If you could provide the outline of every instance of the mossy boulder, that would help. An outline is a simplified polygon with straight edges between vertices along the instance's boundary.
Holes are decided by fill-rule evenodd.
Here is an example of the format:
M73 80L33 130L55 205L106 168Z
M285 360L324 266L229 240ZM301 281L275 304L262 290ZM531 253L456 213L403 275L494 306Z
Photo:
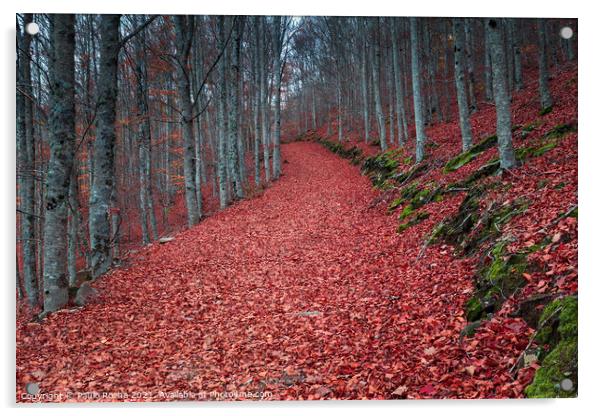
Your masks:
M329 140L322 139L318 141L324 146L334 153L346 159L351 160L353 164L358 164L363 158L363 154L362 150L355 146L347 148L342 144L329 141Z
M540 318L538 331L536 339L540 344L550 346L549 353L545 354L541 366L535 374L534 381L524 390L527 397L536 398L577 397L578 380L578 302L576 296L566 296L566 297L554 300L547 305Z
M457 170L474 159L480 154L486 150L494 146L497 142L497 135L493 135L486 138L474 146L448 161L444 168L444 172L447 173L452 172Z

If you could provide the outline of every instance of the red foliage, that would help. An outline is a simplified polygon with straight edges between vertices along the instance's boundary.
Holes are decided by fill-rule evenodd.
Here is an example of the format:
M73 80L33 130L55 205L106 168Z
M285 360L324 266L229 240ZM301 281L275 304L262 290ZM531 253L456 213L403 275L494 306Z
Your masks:
M576 203L577 139L574 133L563 138L558 147L502 178L511 183L513 197L529 194L537 196L527 212L506 224L504 230L516 237L509 249L514 250L539 241L538 232L544 227L555 243L534 257L547 264L546 273L529 275L529 285L470 338L460 342L460 332L467 324L462 306L472 293L475 259L455 257L451 246L429 246L423 259L417 259L426 235L439 220L454 213L463 198L460 194L425 207L431 217L404 233L396 234L397 219L372 203L377 194L353 166L314 143L294 143L283 145L283 176L259 197L241 202L204 220L200 225L180 233L167 245L152 244L129 256L126 265L93 284L101 293L97 301L80 310L55 312L40 323L28 322L23 316L17 323L17 400L21 401L26 382L38 381L43 392L76 394L70 400L111 400L111 397L77 397L78 391L121 393L120 401L180 400L179 392L197 392L197 399L249 398L282 399L494 398L521 396L537 365L520 371L516 379L508 372L527 344L532 332L521 319L509 316L519 298L535 292L575 292L577 288L577 222L570 218L555 222L556 215ZM576 72L558 74L552 83L556 104L554 111L543 117L543 124L514 144L524 147L558 123L576 120ZM460 133L446 124L429 129L429 138L439 145L428 158L446 160L458 152ZM514 124L526 123L537 117L537 96L532 87L514 98ZM495 154L493 148L454 173L443 176L440 169L431 170L424 179L452 182L470 173ZM472 117L476 138L495 131L495 111L488 107ZM488 198L508 198L503 193ZM68 400L65 395L50 400Z

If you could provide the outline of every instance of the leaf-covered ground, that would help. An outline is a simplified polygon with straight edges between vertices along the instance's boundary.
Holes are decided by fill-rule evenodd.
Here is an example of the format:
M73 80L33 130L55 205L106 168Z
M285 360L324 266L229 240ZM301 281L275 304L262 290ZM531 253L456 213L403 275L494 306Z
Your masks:
M470 362L456 340L465 323L461 306L471 289L471 271L460 262L452 262L449 253L441 253L425 262L415 262L416 245L395 233L394 217L368 210L374 195L368 180L359 176L358 170L315 143L295 143L284 146L284 176L260 197L243 202L212 217L165 245L155 244L141 251L129 267L118 270L96 283L102 295L96 303L74 312L51 314L42 324L20 322L17 337L17 375L18 397L27 381L40 381L41 391L57 393L78 392L148 393L139 399L161 400L160 393L183 391L243 394L265 391L264 396L274 399L355 398L388 398L400 385L408 387L407 396L428 396L433 382L446 373L469 379L466 368ZM478 385L471 383L472 388L461 395L479 394Z
M451 245L435 244L423 250L425 238L439 221L454 214L465 195L459 193L420 208L430 214L429 218L402 233L395 232L399 224L398 216L387 214L388 196L377 191L359 169L315 142L299 142L283 145L283 177L258 196L216 213L194 228L177 234L169 244L154 244L129 255L125 266L94 282L101 296L87 307L54 313L40 323L30 321L24 313L17 321L17 401L28 401L22 397L26 383L36 381L51 401L127 400L132 401L256 399L360 399L521 397L525 386L531 381L536 364L513 375L510 370L527 345L533 330L512 313L520 299L535 293L573 293L577 291L576 219L556 217L576 203L577 135L573 132L560 138L557 147L497 180L510 191L486 195L483 210L491 203L526 197L531 201L528 210L503 226L500 233L513 235L508 251L529 247L548 234L552 244L531 256L546 267L527 275L528 284L470 338L459 336L467 323L463 304L474 294L473 280L478 258L459 256ZM557 124L576 121L576 72L557 75L551 84L557 103L552 113L538 117L536 85L515 96L513 123L524 127L514 133L517 147L541 143L541 137ZM429 130L429 159L434 167L423 176L423 182L451 183L467 176L496 154L492 148L451 174L442 173L443 164L458 153L459 133L444 124ZM495 112L488 106L473 117L475 139L495 131Z

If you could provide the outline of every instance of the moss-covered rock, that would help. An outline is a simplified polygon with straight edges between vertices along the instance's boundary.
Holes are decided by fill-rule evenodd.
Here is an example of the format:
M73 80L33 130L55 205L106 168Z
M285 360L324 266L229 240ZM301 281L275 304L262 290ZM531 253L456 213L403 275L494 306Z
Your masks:
M366 157L362 165L362 173L369 176L374 186L378 187L382 187L385 182L395 174L399 165L397 158L398 155L394 149L374 156Z
M544 135L544 139L555 139L560 138L569 133L577 130L577 126L575 122L566 123L560 124L555 126L551 129Z
M549 106L540 110L539 115L542 116L549 114L553 109L553 106Z
M550 346L549 353L544 356L541 366L537 371L533 381L525 390L527 397L536 398L576 397L578 380L578 302L576 296L568 296L553 301L548 304L540 317L539 328L536 339L539 343ZM569 385L572 389L566 389Z
M331 142L330 140L321 139L317 141L334 153L346 159L351 160L353 164L359 164L363 159L363 154L362 150L355 146L347 148L340 143Z
M408 216L403 218L406 218L412 216L406 221L401 223L398 227L397 231L400 233L415 225L419 224L430 216L430 214L425 212L418 212L413 215L412 214L408 214Z
M480 154L486 150L494 146L497 142L497 135L493 135L486 138L474 146L448 161L444 168L444 172L447 173L452 172L457 170L474 159Z

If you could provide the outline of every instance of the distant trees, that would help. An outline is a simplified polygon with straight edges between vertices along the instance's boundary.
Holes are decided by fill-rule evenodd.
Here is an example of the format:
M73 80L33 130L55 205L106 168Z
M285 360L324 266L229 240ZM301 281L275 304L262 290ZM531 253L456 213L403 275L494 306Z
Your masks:
M320 80L318 100L325 118L336 108L337 117L326 123L326 135L336 131L340 142L359 134L364 141L379 146L384 152L390 145L414 142L416 163L427 157L427 127L442 120L451 121L450 114L456 114L461 135L458 141L458 152L473 145L470 117L480 106L480 102L494 102L502 120L506 117L512 98L512 91L524 88L524 67L539 62L541 107L544 114L552 102L548 84L550 64L559 65L575 59L574 40L550 40L546 28L551 25L558 27L565 25L575 27L576 22L565 19L493 19L500 27L500 39L494 35L494 44L485 41L488 19L450 18L306 17L298 26L298 37L312 37L313 53L304 55L303 66L317 69L312 75ZM291 67L296 76L291 82L284 111L288 119L301 119L308 75L292 60ZM511 166L513 162L510 156L511 140L502 140L505 166ZM502 70L506 81L494 86L494 72L499 75ZM494 63L492 47L501 47L502 56L498 54ZM452 101L449 91L455 85L456 95ZM510 136L502 129L502 138Z

